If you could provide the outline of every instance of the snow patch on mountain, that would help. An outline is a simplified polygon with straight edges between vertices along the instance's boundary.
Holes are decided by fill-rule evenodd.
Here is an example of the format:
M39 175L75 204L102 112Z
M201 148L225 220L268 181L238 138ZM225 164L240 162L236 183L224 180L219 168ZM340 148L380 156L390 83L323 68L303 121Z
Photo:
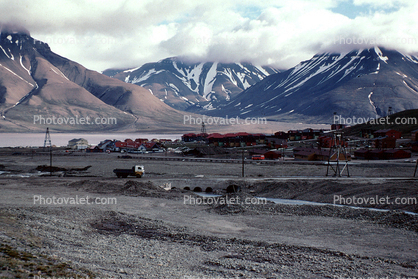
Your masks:
M404 79L403 82L407 87L408 88L415 93L418 93L417 90L416 90L409 85L408 84Z
M139 83L143 81L145 81L152 75L160 73L164 71L165 70L156 71L155 69L151 69L149 72L145 73L142 75L138 77L134 78L129 82L134 84Z
M34 85L23 78L8 68L4 66L1 64L0 65L0 66L4 68L11 73L20 79L33 87L35 87L35 85Z
M30 69L27 69L24 65L22 59L23 61L23 57L24 56L20 55L20 63L23 69L25 69L28 73L29 76L31 76L31 74Z
M387 63L388 58L387 56L383 56L383 54L379 47L375 46L374 49L380 60L385 61L383 62Z
M370 104L373 108L375 113L377 114L375 115L378 115L376 106L375 105L371 98L373 94L373 92L369 92L371 93L368 95L369 102Z
M10 60L11 58L6 52L0 44L0 47L6 56L6 58L7 56Z
M205 82L204 85L204 90L203 97L207 100L208 100L209 102L210 98L208 95L212 92L213 84L214 83L217 72L217 67L218 63L214 62L216 63L213 63L206 76Z

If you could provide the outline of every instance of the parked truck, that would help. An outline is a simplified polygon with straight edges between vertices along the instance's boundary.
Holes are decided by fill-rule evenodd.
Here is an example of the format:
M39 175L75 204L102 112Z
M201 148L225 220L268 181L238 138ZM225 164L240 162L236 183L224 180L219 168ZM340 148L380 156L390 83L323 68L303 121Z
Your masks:
M129 176L135 176L139 178L141 178L144 174L145 173L144 166L140 165L136 165L129 169L114 169L113 171L119 179L120 178L126 178Z

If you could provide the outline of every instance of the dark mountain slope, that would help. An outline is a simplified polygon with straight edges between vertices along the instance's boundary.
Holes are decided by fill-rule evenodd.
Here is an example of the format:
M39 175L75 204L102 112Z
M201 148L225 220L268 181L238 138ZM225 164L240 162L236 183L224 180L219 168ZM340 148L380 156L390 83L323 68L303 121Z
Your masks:
M386 115L389 107L396 111L418 108L418 58L377 47L370 49L355 51L345 54L323 54L314 56L311 60L305 61L293 68L283 72L271 75L243 92L229 103L212 112L215 115L225 115L245 117L264 116L286 120L310 119L315 122L331 122L334 111L345 117L373 117Z

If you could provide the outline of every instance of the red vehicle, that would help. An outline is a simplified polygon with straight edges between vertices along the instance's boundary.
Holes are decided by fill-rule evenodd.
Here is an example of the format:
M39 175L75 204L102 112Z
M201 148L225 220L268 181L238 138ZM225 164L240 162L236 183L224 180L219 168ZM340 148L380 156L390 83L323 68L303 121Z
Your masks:
M265 158L265 156L263 155L253 155L252 158L252 160L264 160Z

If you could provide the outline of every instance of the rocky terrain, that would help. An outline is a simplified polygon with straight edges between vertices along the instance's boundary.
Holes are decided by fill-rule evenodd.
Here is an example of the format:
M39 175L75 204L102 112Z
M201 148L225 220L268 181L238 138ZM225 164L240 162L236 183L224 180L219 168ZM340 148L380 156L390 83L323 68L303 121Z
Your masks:
M2 156L3 171L15 171L0 175L2 194L0 199L1 278L31 278L35 275L48 276L64 276L119 278L354 278L414 278L418 277L417 236L417 215L404 213L400 210L418 212L417 205L401 208L388 205L389 211L376 211L329 205L301 205L277 204L267 201L255 202L254 196L307 200L330 203L329 197L336 193L347 197L351 195L366 197L370 195L391 196L416 196L416 180L399 177L411 171L409 165L395 163L390 166L374 165L363 169L361 176L341 179L318 177L318 172L324 170L324 166L291 164L283 166L288 174L302 172L305 176L277 177L278 165L249 165L246 179L233 175L236 164L139 161L145 165L146 175L140 179L116 179L110 171L116 167L131 165L133 161L100 154L89 156L69 156L55 159L57 166L81 170L76 177L38 177L36 168L46 157ZM228 204L221 203L201 204L186 202L201 197L195 192L186 190L182 187L211 187L221 198L233 201ZM42 204L34 201L35 196L51 197L85 198L90 204ZM224 189L230 185L236 185L240 192L227 194ZM104 202L100 204L93 203L97 198ZM389 169L391 177L383 178ZM170 182L171 190L165 188Z

